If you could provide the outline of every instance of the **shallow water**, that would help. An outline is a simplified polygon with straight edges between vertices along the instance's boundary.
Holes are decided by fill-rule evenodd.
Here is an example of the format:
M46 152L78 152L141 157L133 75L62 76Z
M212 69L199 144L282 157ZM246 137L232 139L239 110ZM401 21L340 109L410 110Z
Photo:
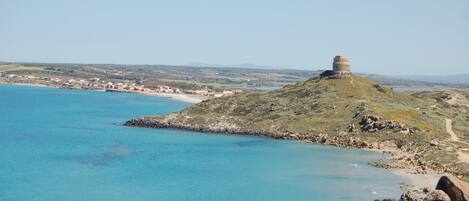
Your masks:
M388 171L367 166L368 161L382 157L377 153L359 150L341 149L292 141L283 141L252 137L219 135L160 129L131 128L120 126L124 121L137 116L166 113L179 110L190 105L164 98L129 94L66 90L20 86L0 85L0 201L153 201L207 201L236 200L251 201L354 200L372 200L376 198L397 198L400 194L399 184L405 180L392 174Z

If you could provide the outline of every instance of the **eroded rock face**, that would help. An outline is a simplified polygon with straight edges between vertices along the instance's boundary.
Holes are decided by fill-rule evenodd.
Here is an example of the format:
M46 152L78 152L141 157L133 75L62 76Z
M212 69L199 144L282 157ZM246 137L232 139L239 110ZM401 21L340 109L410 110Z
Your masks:
M460 180L453 176L445 176L441 177L437 184L436 189L444 191L449 197L450 197L451 201L468 201L469 199L469 183L464 182Z

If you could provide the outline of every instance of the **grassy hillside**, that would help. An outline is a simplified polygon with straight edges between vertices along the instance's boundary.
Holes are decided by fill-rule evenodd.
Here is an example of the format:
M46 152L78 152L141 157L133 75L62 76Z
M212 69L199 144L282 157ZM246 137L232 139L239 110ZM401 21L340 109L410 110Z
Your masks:
M317 77L297 84L286 86L281 90L259 93L250 93L238 96L219 98L202 102L176 114L186 116L182 121L189 124L210 125L215 125L220 122L224 123L228 117L232 122L240 122L235 126L275 132L309 133L314 134L322 132L333 134L345 131L348 125L352 123L358 125L360 118L355 117L355 113L360 110L365 110L361 116L366 114L375 115L394 121L415 127L427 133L444 132L444 118L422 112L420 108L430 107L422 100L418 99L411 95L397 93L387 88L378 85L366 78L360 77L353 77L349 79L321 79Z

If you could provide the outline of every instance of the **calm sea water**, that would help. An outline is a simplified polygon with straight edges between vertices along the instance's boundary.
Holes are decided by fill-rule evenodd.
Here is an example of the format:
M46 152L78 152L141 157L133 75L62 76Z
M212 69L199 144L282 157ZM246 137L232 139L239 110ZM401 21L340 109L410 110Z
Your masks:
M45 88L0 85L0 201L7 201L225 201L288 201L319 200L323 201L342 200L370 200L387 197L397 198L400 194L399 183L406 181L383 170L367 166L368 162L381 156L372 152L336 148L291 141L283 141L260 138L206 134L169 130L134 128L120 126L124 121L137 116L168 113L189 106L188 104L163 98L128 94L64 90Z

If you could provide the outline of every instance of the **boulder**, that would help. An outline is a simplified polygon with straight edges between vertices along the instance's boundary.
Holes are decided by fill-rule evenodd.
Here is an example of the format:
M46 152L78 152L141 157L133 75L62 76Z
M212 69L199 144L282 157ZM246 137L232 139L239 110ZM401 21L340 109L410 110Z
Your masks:
M323 144L327 142L326 141L328 140L328 134L319 134L319 137L318 142Z
M442 176L439 180L437 184L436 189L444 191L449 197L450 197L451 201L469 201L469 183L464 182L460 180L453 176Z
M427 194L427 196L422 200L427 201L451 201L450 197L443 191L441 190L434 190Z
M403 193L400 198L399 201L421 201L421 200L418 195L410 191L406 191L408 192Z
M355 129L355 125L352 123L351 123L347 126L346 130L349 132L353 132Z

